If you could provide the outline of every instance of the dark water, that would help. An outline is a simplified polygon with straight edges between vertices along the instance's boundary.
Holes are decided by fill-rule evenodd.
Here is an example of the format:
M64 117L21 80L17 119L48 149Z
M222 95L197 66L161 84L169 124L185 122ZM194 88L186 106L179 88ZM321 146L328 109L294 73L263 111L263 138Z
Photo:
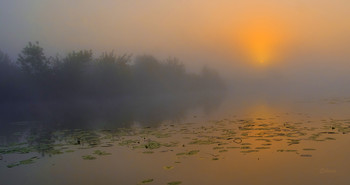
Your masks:
M350 98L305 99L249 98L232 98L222 96L210 99L188 99L184 101L175 101L167 99L136 101L132 104L123 102L112 102L101 104L94 102L50 106L46 105L46 114L40 112L26 117L21 114L18 121L13 121L14 116L2 122L0 137L1 151L0 170L1 182L5 184L169 184L280 184L348 184L350 178L348 174L350 163L347 159L350 154L348 144L350 140ZM19 119L34 118L29 121Z

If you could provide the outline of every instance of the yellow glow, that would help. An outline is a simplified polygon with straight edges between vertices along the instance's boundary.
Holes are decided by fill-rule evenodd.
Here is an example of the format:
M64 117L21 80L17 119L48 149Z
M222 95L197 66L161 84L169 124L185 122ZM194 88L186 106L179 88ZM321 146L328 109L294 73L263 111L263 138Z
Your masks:
M112 1L76 0L72 1L32 0L37 3L27 3L28 7L13 2L13 7L2 16L5 22L14 23L1 28L2 37L0 38L2 45L19 51L26 42L38 40L51 55L82 49L92 49L98 53L106 51L115 50L119 53L152 54L160 58L175 56L193 66L212 65L211 61L215 61L215 67L223 69L235 69L239 66L249 70L255 67L259 70L264 67L283 67L293 64L312 65L327 60L333 67L335 60L345 66L349 66L350 20L350 0L296 0L292 1L282 0L220 0L168 1L160 0L138 1ZM17 19L10 10L20 10L23 19ZM11 33L21 37L9 37L4 33Z
M287 39L283 32L283 27L275 21L257 19L259 20L250 21L248 25L243 26L238 35L242 48L247 58L251 61L256 64L263 65L269 65L273 63L281 53L282 45Z

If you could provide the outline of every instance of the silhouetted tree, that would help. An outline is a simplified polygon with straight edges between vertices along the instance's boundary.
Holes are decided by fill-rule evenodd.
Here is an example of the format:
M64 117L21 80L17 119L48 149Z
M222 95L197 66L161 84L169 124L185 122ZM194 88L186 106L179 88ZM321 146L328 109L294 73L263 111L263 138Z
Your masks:
M162 62L150 55L144 55L131 58L131 55L116 55L112 52L103 54L95 59L91 50L74 51L69 53L64 57L46 57L43 48L39 46L39 42L33 43L29 42L27 46L23 48L17 59L17 65L14 65L6 54L0 52L0 101L14 100L19 101L29 100L33 102L94 100L111 99L137 98L146 96L151 97L163 96L169 97L180 96L192 96L194 92L204 94L209 92L222 90L224 86L218 73L205 67L200 74L187 73L185 67L177 58L169 58Z
M87 75L88 70L93 60L93 54L91 50L84 50L76 52L77 51L70 52L65 58L61 59L56 57L55 64L53 69L55 74L56 74L55 78L56 84L57 82L56 88L59 89L59 94L55 94L60 97L72 99L81 97L82 99L85 94L84 92L85 88L84 87L86 82L85 79Z
M7 54L3 53L0 49L0 65L2 68L5 67L9 66L11 62L11 61Z
M111 97L123 94L123 95L127 94L130 89L131 85L131 70L130 72L131 55L116 56L113 51L109 53L104 53L97 59L95 64L94 71L93 79L90 81L95 83L95 88L98 88L101 95L103 94L104 96Z
M112 52L103 54L95 59L91 50L73 51L62 57L46 57L43 49L37 43L30 43L24 47L18 57L17 62L13 63L7 55L0 51L0 120L38 120L37 115L43 115L49 117L53 115L60 122L78 123L91 121L97 115L104 117L123 118L125 123L133 119L147 121L150 116L154 122L162 120L164 115L176 113L172 111L163 111L170 106L182 111L188 105L193 106L211 99L215 93L223 90L224 86L219 74L205 67L200 74L187 72L184 65L175 58L171 58L161 61L150 55L144 55L133 58L129 55L117 55ZM188 104L183 108L180 102ZM147 107L151 107L148 111Z
M44 54L43 49L44 48L40 47L38 42L34 43L29 42L27 46L23 48L21 54L19 54L18 59L18 64L23 71L28 74L33 75L38 75L43 74L48 72L49 68L49 62Z

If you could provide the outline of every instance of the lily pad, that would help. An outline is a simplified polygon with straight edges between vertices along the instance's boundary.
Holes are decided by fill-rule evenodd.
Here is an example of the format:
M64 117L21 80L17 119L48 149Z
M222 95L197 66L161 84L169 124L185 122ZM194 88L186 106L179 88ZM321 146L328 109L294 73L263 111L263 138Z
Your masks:
M141 184L144 184L149 183L154 181L154 179L147 179L142 181L141 180Z
M168 170L170 170L174 168L173 166L164 166L163 169Z
M111 155L111 153L108 153L104 151L96 150L95 149L94 154L101 156L104 155Z
M161 144L155 141L150 141L149 143L145 145L145 148L150 149L156 149L161 147Z
M94 160L97 158L95 157L90 155L86 155L81 157L85 160Z
M144 151L143 154L153 154L155 152L151 151Z
M248 153L259 152L259 150L244 150L239 152L243 153Z
M194 150L190 151L186 154L189 155L194 155L198 153L200 151L198 150Z
M189 143L189 144L196 145L207 145L219 143L213 140L209 139L207 140L195 140Z
M138 140L124 140L118 144L121 146L129 146L135 144L137 144Z
M168 185L178 185L182 183L181 181L171 181L173 182L169 182Z
M40 159L37 157L33 157L31 158L17 162L18 163L14 163L7 165L8 168L12 168L17 166L31 164L35 162L35 160Z

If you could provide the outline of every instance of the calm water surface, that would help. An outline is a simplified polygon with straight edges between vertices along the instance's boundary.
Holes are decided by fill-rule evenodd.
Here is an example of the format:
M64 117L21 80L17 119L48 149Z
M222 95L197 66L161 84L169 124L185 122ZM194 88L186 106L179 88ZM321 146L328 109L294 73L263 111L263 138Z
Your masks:
M243 99L225 99L216 104L192 106L179 106L178 110L166 109L152 111L148 110L149 115L135 116L140 113L130 112L123 114L134 115L131 119L115 120L123 123L107 124L105 120L88 124L80 123L71 128L61 124L49 124L36 121L24 122L8 122L3 124L0 139L1 148L0 173L1 184L11 185L20 184L46 185L77 184L91 185L96 184L209 184L238 184L242 185L263 184L294 184L325 184L334 185L349 184L350 156L350 98L339 98L317 99L305 101L301 99L293 100L272 100L247 98ZM168 112L178 112L173 114Z

